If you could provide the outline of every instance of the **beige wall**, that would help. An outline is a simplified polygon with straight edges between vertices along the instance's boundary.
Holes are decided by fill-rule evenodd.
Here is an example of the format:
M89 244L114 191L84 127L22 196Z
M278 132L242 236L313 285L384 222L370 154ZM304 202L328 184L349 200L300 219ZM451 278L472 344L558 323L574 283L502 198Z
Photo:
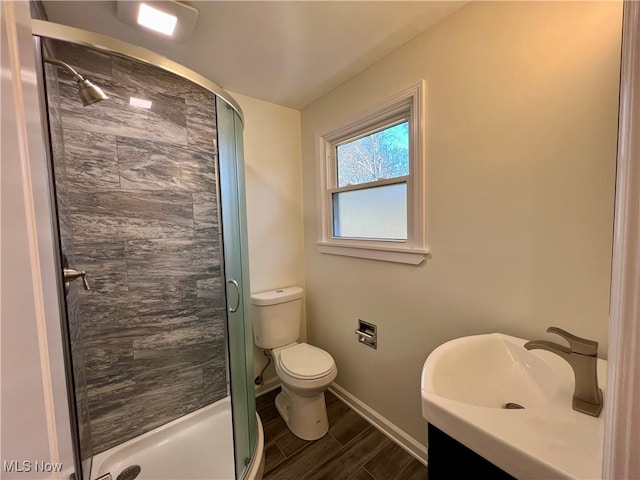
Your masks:
M419 386L422 363L433 349L445 341L460 336L498 331L526 338L544 338L547 326L555 325L600 342L602 355L606 355L614 185L621 22L621 3L473 2L301 112L308 340L330 352L338 363L338 384L421 443L426 444L426 423L421 419ZM431 258L418 267L322 254L316 250L316 184L315 135L422 78L427 81L428 149L428 221ZM357 343L354 333L358 317L379 325L379 348L375 351Z
M300 138L300 112L295 110L236 93L230 92L243 111L245 120L244 129L244 143L251 291L256 292L292 285L304 286L302 211L301 155ZM261 351L254 346L254 369L257 375L267 361ZM265 374L266 381L276 379L275 371L271 365ZM307 337L303 318L303 338Z

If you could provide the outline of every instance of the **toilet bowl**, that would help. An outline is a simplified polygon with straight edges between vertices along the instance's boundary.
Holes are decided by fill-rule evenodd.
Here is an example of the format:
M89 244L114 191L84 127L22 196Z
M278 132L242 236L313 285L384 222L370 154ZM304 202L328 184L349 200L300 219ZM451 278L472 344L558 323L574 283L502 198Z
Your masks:
M329 429L324 393L336 377L337 369L334 361L329 353L317 347L304 343L299 343L301 312L303 292L302 288L294 286L270 291L252 294L252 317L254 340L258 347L270 351L274 360L276 373L282 383L282 392L276 396L276 408L291 431L297 436L305 440L315 440L325 435Z
M276 372L282 384L282 392L276 396L276 408L291 431L297 436L305 440L317 440L326 434L329 428L324 393L336 377L337 371L333 357L323 350L305 343L294 343L283 347L272 350Z

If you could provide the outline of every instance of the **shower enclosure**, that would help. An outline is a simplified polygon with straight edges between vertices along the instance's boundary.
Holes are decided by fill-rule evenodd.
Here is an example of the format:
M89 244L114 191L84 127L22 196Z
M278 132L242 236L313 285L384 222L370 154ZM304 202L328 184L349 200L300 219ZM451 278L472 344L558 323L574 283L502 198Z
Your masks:
M43 121L48 127L51 198L59 255L61 307L66 348L68 389L76 456L76 479L117 478L159 478L158 470L170 478L257 478L263 460L261 430L256 414L253 384L252 340L248 310L249 288L244 190L241 110L230 96L209 80L154 53L110 38L47 22L33 20L34 39L41 62ZM173 452L177 456L159 468L158 462ZM94 85L105 92L95 95Z

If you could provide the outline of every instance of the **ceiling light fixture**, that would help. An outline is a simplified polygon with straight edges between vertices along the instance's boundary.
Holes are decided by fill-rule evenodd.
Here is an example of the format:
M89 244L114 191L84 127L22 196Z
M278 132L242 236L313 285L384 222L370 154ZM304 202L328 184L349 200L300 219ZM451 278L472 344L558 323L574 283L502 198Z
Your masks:
M145 32L179 43L191 36L196 24L198 16L198 10L182 2L171 0L117 0L117 15L119 20L131 26L144 29Z
M138 10L137 23L142 26L169 36L173 35L177 22L177 16L166 13L145 3L141 3Z

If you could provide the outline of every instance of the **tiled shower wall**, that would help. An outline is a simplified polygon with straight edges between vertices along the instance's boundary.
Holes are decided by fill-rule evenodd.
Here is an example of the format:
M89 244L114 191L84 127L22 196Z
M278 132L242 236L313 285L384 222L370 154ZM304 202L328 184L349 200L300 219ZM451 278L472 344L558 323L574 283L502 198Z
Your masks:
M217 204L215 95L181 78L145 64L62 42L54 42L55 57L66 62L103 89L110 99L83 108L70 75L57 68L59 96L49 87L50 114L55 117L58 100L63 146L57 145L52 134L61 235L72 267L87 271L91 291L82 291L80 281L71 285L76 291L93 451L98 453L217 400L227 395L224 293L221 266L222 253ZM131 97L152 101L150 110L129 105Z

